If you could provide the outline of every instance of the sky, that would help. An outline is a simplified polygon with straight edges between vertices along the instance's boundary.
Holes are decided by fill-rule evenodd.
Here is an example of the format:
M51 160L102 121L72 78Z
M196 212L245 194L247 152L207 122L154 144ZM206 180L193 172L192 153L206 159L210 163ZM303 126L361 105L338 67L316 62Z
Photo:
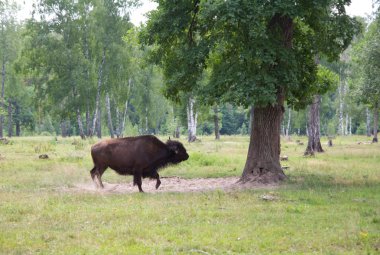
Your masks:
M347 13L352 16L361 16L365 17L372 12L372 0L352 0L350 5L347 9ZM142 0L142 5L137 9L131 11L131 22L138 26L141 23L145 23L146 21L145 13L156 8L157 4L151 1L147 0ZM15 0L21 8L18 17L21 20L25 19L31 16L32 5L35 0Z

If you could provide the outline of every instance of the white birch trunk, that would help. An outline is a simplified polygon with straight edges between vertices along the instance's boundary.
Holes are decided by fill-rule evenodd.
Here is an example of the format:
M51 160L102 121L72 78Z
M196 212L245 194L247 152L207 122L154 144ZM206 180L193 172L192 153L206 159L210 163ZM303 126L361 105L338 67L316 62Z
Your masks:
M124 130L125 128L125 124L127 116L128 107L129 103L130 93L132 83L132 79L129 79L128 82L128 98L125 103L125 108L123 116L123 118L120 129L120 136L123 137Z
M97 120L99 110L100 100L100 95L102 83L103 73L103 67L105 63L105 47L103 50L102 59L101 63L99 67L98 76L97 92L96 99L95 110L92 125L91 134L92 136L95 132L95 131Z
M373 124L374 124L373 131L373 138L372 142L375 143L379 142L378 141L378 131L379 115L379 103L375 103L374 109L374 113Z
M187 110L188 129L188 142L194 142L196 139L197 118L197 114L194 110L195 98L194 100L191 96L188 101Z
M79 132L81 139L85 139L84 128L83 129L83 124L80 112L80 110L78 107L76 112L77 114L77 119Z
M12 107L12 103L11 99L8 99L8 137L12 137L13 135L13 122Z
M0 107L2 107L6 104L4 104L4 100L5 82L6 77L5 66L5 58L3 53L2 66L2 73L1 97L1 102ZM4 115L1 113L0 114L0 138L3 138L3 129Z
M371 135L371 115L368 107L366 107L366 122L367 136L370 137Z
M344 128L345 126L344 130L344 134L347 135L349 134L348 128L349 124L349 118L348 113L346 113L345 120Z
M120 122L121 124L120 118L120 114L119 107L116 106L116 122L115 126L116 124L115 133L116 137L119 138L120 136Z
M110 100L108 92L106 94L106 105L108 125L109 130L111 138L114 138L114 133L112 121L110 105Z
M148 134L148 108L146 105L145 110L145 134Z
M342 94L342 90L340 86L339 93L339 129L338 134L343 135L344 135L344 131L343 118L343 105Z

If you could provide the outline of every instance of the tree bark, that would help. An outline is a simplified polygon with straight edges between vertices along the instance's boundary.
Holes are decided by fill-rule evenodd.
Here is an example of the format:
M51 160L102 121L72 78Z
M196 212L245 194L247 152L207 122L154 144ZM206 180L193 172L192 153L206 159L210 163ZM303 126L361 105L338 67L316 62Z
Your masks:
M96 133L98 138L102 138L102 131L101 116L101 109L99 106L98 113L96 124Z
M321 95L315 95L313 99L313 103L310 106L308 124L308 144L305 152L304 155L314 155L314 152L324 152L321 145L320 138L320 115L319 111L321 99Z
M121 124L120 117L120 113L119 108L117 105L115 109L116 111L116 122L115 126L116 126L115 130L115 134L118 139L120 136Z
M220 135L219 120L218 111L218 107L216 104L214 107L214 124L215 138L216 140L220 140Z
M119 133L120 131L120 136L123 137L123 133L124 133L126 118L127 120L128 109L130 97L132 83L132 79L129 79L128 82L128 98L125 102L125 107L123 115L123 119L121 123L120 124Z
M123 120L121 124L120 132L120 136L123 137L124 135L125 123L127 118L128 108L129 103L127 99L125 103L125 108L123 116Z
M97 94L96 96L95 109L92 125L91 131L91 135L93 135L95 130L97 121L97 117L99 116L98 112L100 111L99 107L100 103L100 95L102 83L103 73L103 68L105 63L105 59L106 49L104 48L103 47L102 60L99 66L98 75Z
M370 137L371 135L371 119L370 112L368 107L366 107L366 122L367 136Z
M111 114L110 101L109 95L107 91L106 96L106 102L107 118L107 122L111 138L114 138L114 132L112 120Z
M372 142L375 143L379 142L378 141L378 135L377 137L378 129L379 113L379 105L380 104L376 103L374 109L374 120L373 118L374 125L373 129L374 135Z
M188 142L194 142L196 139L197 118L197 114L194 110L195 99L194 99L191 97L189 97L187 107L187 111L188 129Z
M249 182L264 183L264 184L280 182L286 178L280 164L280 135L281 123L284 111L283 104L283 99L279 98L278 104L274 106L260 107L255 107L252 122L252 128L248 153L246 163L240 181L241 183Z
M81 138L82 139L84 140L86 136L85 137L85 133L84 131L82 119L81 114L79 109L78 107L76 112L78 125L79 134Z
M3 53L2 66L2 79L1 96L1 105L4 106L4 100L5 82L6 77L5 66L5 58ZM4 117L2 113L0 113L0 138L3 138L3 127Z
M12 107L12 103L10 99L8 101L8 137L12 137L13 135L13 124Z
M88 101L87 100L86 111L86 135L89 136L91 135L91 126L90 113Z

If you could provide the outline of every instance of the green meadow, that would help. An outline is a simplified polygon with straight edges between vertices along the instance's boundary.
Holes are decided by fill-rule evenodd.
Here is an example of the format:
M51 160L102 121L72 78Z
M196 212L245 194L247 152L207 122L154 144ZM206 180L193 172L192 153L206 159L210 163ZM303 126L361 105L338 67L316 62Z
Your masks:
M198 192L137 193L121 194L94 192L77 192L70 189L79 183L92 183L89 172L93 165L90 155L90 149L97 139L83 141L78 138L33 137L11 138L9 144L0 144L0 254L7 254L313 254L380 254L380 144L357 144L371 139L363 136L336 137L333 148L326 147L326 139L322 140L326 152L312 157L303 157L307 137L293 137L290 141L282 139L282 155L287 155L290 159L281 163L289 167L285 172L289 179L277 187L234 190L218 190ZM201 141L192 144L182 141L190 154L189 161L160 171L161 176L177 176L183 178L207 178L239 176L244 166L249 138L240 136L230 136L214 142L213 137L200 137ZM109 183L122 183L131 182L131 178L118 175L111 170L107 170L102 179ZM48 154L50 159L39 159L39 154ZM301 140L305 145L297 145L296 140Z

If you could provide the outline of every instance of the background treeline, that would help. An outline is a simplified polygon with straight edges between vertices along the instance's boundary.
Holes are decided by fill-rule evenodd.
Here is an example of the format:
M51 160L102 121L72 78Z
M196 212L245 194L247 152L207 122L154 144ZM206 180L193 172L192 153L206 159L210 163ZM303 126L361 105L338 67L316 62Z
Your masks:
M161 70L146 60L149 56L150 48L141 46L138 36L140 28L133 25L129 19L129 11L137 5L137 1L107 0L41 0L36 4L32 19L21 22L16 19L17 7L12 1L2 0L0 4L1 25L0 40L1 88L0 117L0 136L55 135L69 136L78 135L83 138L91 136L106 136L117 137L141 134L180 135L189 135L189 140L194 139L196 135L223 135L248 134L250 129L251 110L228 104L216 104L212 107L204 105L190 94L183 96L175 102L167 100L162 93L163 82ZM379 48L379 21L367 22L360 18L364 30L354 41L353 45L346 50L339 61L332 64L322 61L320 62L337 76L335 84L327 93L322 96L320 121L321 135L349 135L353 134L370 135L374 132L374 122L378 108L379 94L378 69L373 71L373 76L369 77L365 71L379 64L380 58L366 56ZM297 110L286 107L281 131L285 135L307 135L308 109Z

